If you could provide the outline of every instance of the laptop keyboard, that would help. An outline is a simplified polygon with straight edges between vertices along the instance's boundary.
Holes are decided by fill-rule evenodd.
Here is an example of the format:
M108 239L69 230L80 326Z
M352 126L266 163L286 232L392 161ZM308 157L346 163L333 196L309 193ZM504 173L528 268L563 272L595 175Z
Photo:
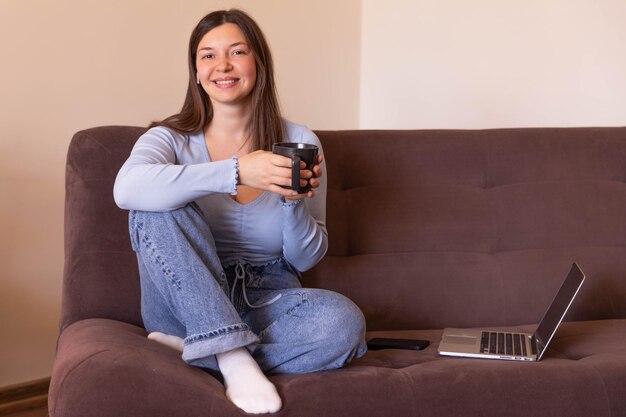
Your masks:
M524 339L526 336L522 334L501 332L481 332L481 353L515 356L527 356L527 348Z

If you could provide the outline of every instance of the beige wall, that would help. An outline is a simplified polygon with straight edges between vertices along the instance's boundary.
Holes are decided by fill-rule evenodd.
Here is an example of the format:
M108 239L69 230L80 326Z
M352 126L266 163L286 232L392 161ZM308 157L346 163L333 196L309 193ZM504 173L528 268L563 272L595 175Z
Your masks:
M210 10L238 5L250 12L264 29L275 55L280 96L286 116L316 129L395 128L467 128L533 126L626 125L626 55L622 52L626 39L626 4L621 0L510 0L393 0L303 1L283 0L243 1L191 0L181 1L125 0L91 1L75 0L1 0L0 9L0 263L0 386L50 375L59 309L62 268L63 184L65 153L72 134L80 129L107 124L143 125L179 110L186 83L185 51L188 35L198 19Z
M363 0L360 120L361 128L476 128L542 126L626 125L626 24L626 3L622 0L512 0L390 0L383 5L378 0Z
M65 155L72 134L80 129L109 124L143 125L176 112L182 103L186 86L186 48L190 32L201 17L211 10L238 6L250 12L264 29L274 53L280 98L287 117L316 129L358 128L360 1L341 1L294 2L289 0L239 1L175 0L118 0L96 1L70 0L1 0L0 5L0 269L0 387L50 375L57 333L63 260L63 183Z

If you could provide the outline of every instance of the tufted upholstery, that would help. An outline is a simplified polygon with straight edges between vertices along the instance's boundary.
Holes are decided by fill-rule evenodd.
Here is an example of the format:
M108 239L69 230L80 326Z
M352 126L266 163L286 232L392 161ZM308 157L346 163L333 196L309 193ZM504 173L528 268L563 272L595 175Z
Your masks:
M358 303L366 313L370 329L409 329L453 326L512 325L538 322L573 260L592 276L572 311L571 319L626 318L626 279L616 279L616 273L626 271L626 129L513 129L509 130L457 131L321 132L330 175L329 207L330 253L312 275L313 285L340 290ZM454 307L464 308L468 299L482 300L482 306L465 313Z
M304 375L273 375L285 405L279 416L548 416L626 416L626 128L544 128L471 131L317 131L323 144L329 177L328 206L329 252L321 263L303 276L305 285L333 289L350 297L364 310L371 335L428 338L432 346L423 351L375 351L342 370ZM224 396L219 377L185 365L176 352L147 341L141 325L136 261L129 245L125 212L114 207L111 188L117 172L143 128L102 126L75 135L67 155L65 269L60 339L50 393L50 416L221 416L242 415ZM523 330L533 330L573 261L577 261L589 277L543 361L534 364L437 357L436 348L443 327L514 326Z

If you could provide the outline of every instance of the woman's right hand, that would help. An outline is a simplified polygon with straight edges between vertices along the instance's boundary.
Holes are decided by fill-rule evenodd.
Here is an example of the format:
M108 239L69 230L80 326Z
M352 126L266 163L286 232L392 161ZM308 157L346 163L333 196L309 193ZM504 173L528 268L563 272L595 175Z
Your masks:
M239 183L254 188L262 190L267 190L286 197L297 196L298 192L287 188L283 188L279 185L287 186L291 186L291 160L290 158L267 151L258 150L239 157ZM309 176L314 175L307 171ZM302 178L309 178L305 176Z

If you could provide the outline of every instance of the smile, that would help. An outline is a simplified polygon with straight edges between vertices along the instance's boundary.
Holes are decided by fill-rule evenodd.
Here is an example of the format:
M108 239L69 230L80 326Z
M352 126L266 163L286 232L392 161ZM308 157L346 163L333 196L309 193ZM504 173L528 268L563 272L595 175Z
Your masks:
M236 78L232 78L234 79L226 79L214 80L212 81L216 86L221 87L227 87L231 86L235 84L240 80Z

